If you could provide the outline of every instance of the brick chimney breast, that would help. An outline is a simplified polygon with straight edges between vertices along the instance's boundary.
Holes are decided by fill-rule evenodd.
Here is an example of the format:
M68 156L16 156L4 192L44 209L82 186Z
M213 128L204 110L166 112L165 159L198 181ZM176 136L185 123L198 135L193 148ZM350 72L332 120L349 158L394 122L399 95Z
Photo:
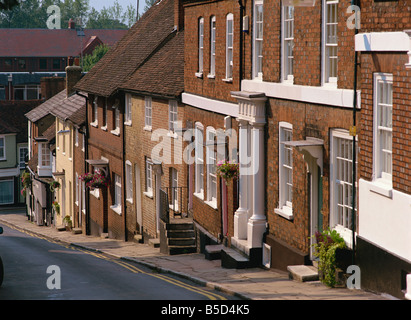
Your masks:
M182 30L184 27L184 13L183 0L174 0L174 24L178 31Z
M67 66L65 70L66 72L66 81L67 97L74 93L75 91L73 88L77 82L81 79L82 75L82 68L78 66Z

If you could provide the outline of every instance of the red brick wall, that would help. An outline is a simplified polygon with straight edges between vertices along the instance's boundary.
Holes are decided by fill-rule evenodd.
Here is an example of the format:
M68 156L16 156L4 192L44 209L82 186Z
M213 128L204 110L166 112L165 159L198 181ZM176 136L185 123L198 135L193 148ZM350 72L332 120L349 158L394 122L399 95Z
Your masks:
M393 73L393 114L392 118L393 136L392 144L393 152L393 162L392 166L393 170L393 189L411 194L411 169L409 163L409 159L411 159L411 148L410 144L411 140L410 124L411 114L410 84L411 70L405 68L405 64L409 61L406 53L361 53L361 74L362 78L361 97L361 117L359 141L361 151L359 156L360 166L360 177L370 181L372 180L373 165L373 83L373 73L378 72Z
M233 0L226 0L217 2L203 3L192 5L185 5L185 92L196 94L207 97L236 102L231 96L230 91L239 90L239 58L240 12L238 2ZM233 21L234 26L233 59L233 79L232 83L221 80L226 78L226 15L231 12L234 16ZM207 77L210 71L210 19L214 14L216 18L216 69L215 79L211 79ZM202 78L196 77L195 73L198 72L198 22L200 17L204 17L204 58L203 63L204 69Z
M114 197L114 173L121 176L123 182L124 178L123 171L123 140L122 136L123 108L124 104L122 96L118 96L108 99L107 118L107 131L101 128L103 121L102 107L105 100L99 97L98 104L98 127L88 125L89 131L89 159L100 159L103 157L109 159L109 171L111 182L106 195L104 189L100 189L100 198L98 199L91 195L90 198L90 219L92 220L91 227L95 226L94 231L102 229L103 223L104 211L107 210L107 223L109 236L113 238L125 239L123 188L121 202L123 211L121 215L109 208L113 205ZM109 132L114 129L113 122L113 110L111 107L114 103L116 99L120 99L120 135L118 136ZM94 97L91 95L88 110L88 118L92 120L92 105Z

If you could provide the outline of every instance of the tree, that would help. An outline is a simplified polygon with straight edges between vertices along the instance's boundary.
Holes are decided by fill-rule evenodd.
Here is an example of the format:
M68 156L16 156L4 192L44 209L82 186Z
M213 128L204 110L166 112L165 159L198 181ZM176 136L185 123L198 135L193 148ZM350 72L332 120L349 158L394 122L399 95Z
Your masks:
M144 12L145 12L153 6L157 1L158 0L145 0Z
M0 0L0 10L10 10L14 7L19 5L19 4L18 0Z
M129 9L123 14L123 8L117 0L116 0L113 5L107 8L105 7L99 12L93 8L90 13L88 17L87 26L88 29L128 29L129 19Z
M103 44L98 46L97 46L90 55L86 55L83 59L83 71L86 72L90 71L93 66L108 52L109 48L107 45Z

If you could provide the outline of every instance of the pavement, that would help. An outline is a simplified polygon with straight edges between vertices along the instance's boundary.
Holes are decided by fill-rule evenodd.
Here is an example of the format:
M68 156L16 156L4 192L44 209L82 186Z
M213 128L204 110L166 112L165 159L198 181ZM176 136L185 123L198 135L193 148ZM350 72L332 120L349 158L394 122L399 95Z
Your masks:
M221 267L221 260L206 260L204 254L198 253L179 255L168 255L160 253L160 249L147 244L84 235L66 231L59 231L53 227L38 226L29 220L21 208L1 208L0 213L0 224L17 228L54 241L60 241L69 245L93 251L107 254L117 258L138 263L161 273L167 273L190 280L200 285L244 299L251 300L389 300L394 298L381 294L376 294L362 290L342 288L330 288L318 281L302 282L290 279L288 273L277 270L260 268L238 269L229 269Z

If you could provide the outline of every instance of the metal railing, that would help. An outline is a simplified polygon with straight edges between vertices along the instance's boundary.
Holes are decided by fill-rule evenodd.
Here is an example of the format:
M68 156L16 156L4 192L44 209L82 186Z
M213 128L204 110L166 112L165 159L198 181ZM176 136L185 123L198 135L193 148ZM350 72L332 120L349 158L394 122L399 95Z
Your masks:
M174 218L177 217L183 218L188 216L188 188L186 187L166 187L165 190L167 194L169 213L171 213Z

